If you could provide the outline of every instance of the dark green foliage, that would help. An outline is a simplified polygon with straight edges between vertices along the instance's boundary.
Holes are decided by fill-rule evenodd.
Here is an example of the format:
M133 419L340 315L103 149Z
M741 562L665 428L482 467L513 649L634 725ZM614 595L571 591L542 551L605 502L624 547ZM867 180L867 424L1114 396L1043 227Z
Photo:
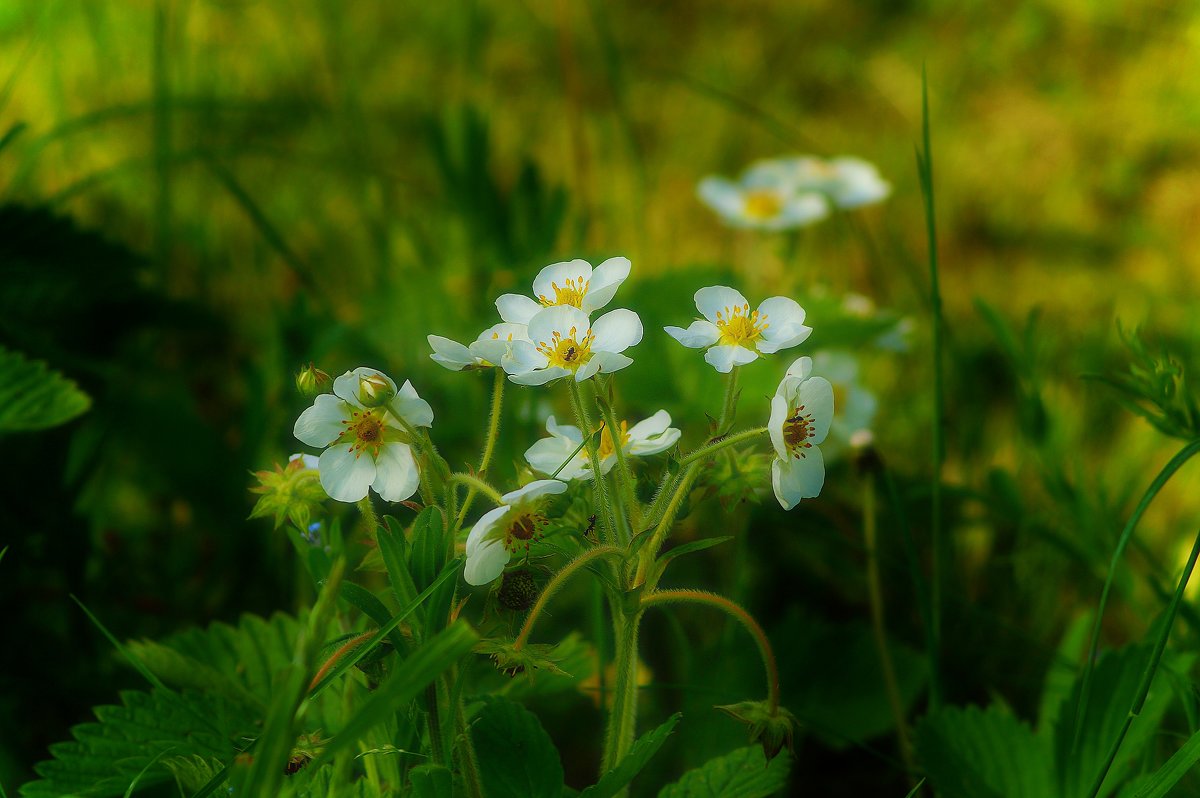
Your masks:
M513 701L497 697L488 697L474 719L471 728L478 756L483 783L487 785L488 798L557 798L562 794L563 770L557 750L535 715Z
M647 763L660 749L673 731L681 716L678 712L661 725L638 738L629 752L614 768L605 773L597 783L581 792L578 798L611 798L632 781Z
M676 782L663 788L658 794L658 798L765 798L772 795L786 784L791 765L790 755L776 757L768 763L760 747L754 746L738 749L727 755L713 759L704 765L687 773Z
M38 430L63 424L83 413L90 407L90 399L75 384L58 373L48 369L44 363L28 360L19 353L0 347L0 433Z

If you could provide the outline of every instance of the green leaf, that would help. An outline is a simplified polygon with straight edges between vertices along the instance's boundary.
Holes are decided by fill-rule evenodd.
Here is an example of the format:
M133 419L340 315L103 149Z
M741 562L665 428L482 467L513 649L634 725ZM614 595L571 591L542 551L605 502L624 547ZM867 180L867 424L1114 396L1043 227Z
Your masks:
M413 798L453 798L453 780L451 771L446 767L438 765L423 765L408 771L413 790Z
M476 716L471 725L482 782L487 785L487 798L557 798L561 795L564 776L559 754L535 715L513 701L497 697L487 697L483 708Z
M660 576L665 570L670 561L677 557L711 548L733 539L731 535L698 540L674 547L663 554L656 563L657 572Z
M1051 663L1044 682L1039 708L1038 721L1038 734L1052 734L1064 702L1070 694L1078 673L1078 663L1085 648L1088 633L1092 620L1092 614L1088 612L1081 615L1071 623L1060 642L1055 659Z
M392 516L385 516L384 523L378 530L377 538L381 555L387 571L394 595L401 606L408 604L414 599L418 591L407 566L409 558L409 546L398 520Z
M1190 737L1178 751L1164 764L1133 794L1135 798L1163 798L1200 760L1200 731Z
M0 346L0 432L28 431L45 429L64 424L88 410L92 401L77 385L57 372L51 370L41 361L27 360L23 355Z
M738 749L727 755L713 759L702 766L687 772L680 780L663 788L658 794L658 798L765 798L786 786L791 765L790 757L786 755L776 757L767 763L760 747L752 746Z
M343 582L340 591L341 597L346 600L370 618L380 627L386 626L392 618L392 614L382 602L374 594L362 587L352 582ZM409 651L410 645L398 629L393 629L388 632L388 638L397 651Z
M580 792L580 798L611 798L630 783L666 741L681 717L681 713L676 713L657 728L641 736L634 744L627 755L612 769L605 773L596 784Z
M398 663L388 678L356 712L307 770L315 770L339 751L355 743L371 729L391 716L410 701L439 675L471 650L479 636L464 622L460 621L448 627L416 649L405 659Z
M223 764L218 760L197 755L188 756L172 756L163 760L164 766L170 771L187 795L192 795L223 770Z
M984 710L973 707L945 707L923 718L915 730L915 744L929 779L939 794L961 798L1008 798L1013 795L1028 798L1058 798L1053 787L1050 749L1047 740L1034 734L1031 728L1004 709L994 706Z
M443 520L440 509L436 507L427 507L415 519L412 530L412 553L410 567L414 585L419 590L426 588L444 567L446 550Z

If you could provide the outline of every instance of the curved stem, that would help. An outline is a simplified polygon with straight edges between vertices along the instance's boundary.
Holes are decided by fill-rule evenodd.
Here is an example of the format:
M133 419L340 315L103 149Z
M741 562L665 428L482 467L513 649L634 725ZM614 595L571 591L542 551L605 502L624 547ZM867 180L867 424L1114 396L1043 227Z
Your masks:
M1190 554L1167 612L1164 624L1149 660L1143 672L1139 686L1119 734L1110 748L1104 766L1098 774L1088 794L1091 798L1095 798L1100 794L1104 781L1118 754L1121 746L1134 719L1140 714L1148 695L1184 593L1200 552L1200 531L1198 531Z
M866 474L863 488L863 529L867 560L867 586L875 641L886 691L895 726L901 755L908 771L913 772L912 754L905 721L905 714L899 691L893 662L886 638L882 587L879 569L876 530L876 498L874 474Z
M504 371L498 367L493 369L495 374L487 434L477 474L485 474L490 464L498 437L506 378ZM478 490L475 486L469 486L467 494L454 522L454 531L460 529Z
M1082 679L1079 699L1076 708L1072 751L1078 745L1084 718L1090 698L1091 681L1097 652L1102 621L1117 567L1140 519L1158 493L1175 472L1200 450L1200 439L1188 443L1165 465L1147 489L1122 531L1112 558L1102 591L1093 627Z
M478 493L482 493L497 505L505 504L501 493L486 481L474 475L460 472L449 475L449 482L455 485L462 485Z
M727 447L732 446L768 433L768 427L762 426L731 434L700 447L687 455L680 461L681 465L688 465L695 461L704 459Z
M591 561L607 556L620 556L625 552L616 546L599 546L584 553L572 560L553 576L542 591L526 618L514 643L514 650L520 650L527 642L535 621L554 594L563 586L568 578Z
M738 620L754 638L759 649L766 673L768 699L770 708L773 713L778 709L780 688L778 670L773 650L765 632L753 617L741 606L719 595L705 591L685 589L677 589L653 592L643 598L641 603L643 607L672 603L695 603L717 608Z
M603 538L609 543L617 542L615 518L613 518L612 507L608 497L598 453L598 447L593 435L588 435L585 439L589 463L593 473L593 487L597 512L601 515ZM580 429L584 434L593 429L592 422L583 403L578 384L572 376L565 379L570 399Z
M375 635L375 631L369 631L351 638L341 645L326 661L315 674L308 687L308 692L312 691L315 687L342 658Z
M622 495L623 515L627 513L631 531L636 533L639 529L641 514L635 491L635 481L626 456L622 439L622 432L610 403L601 396L599 382L593 378L592 383L597 403L612 441L617 463L617 468Z

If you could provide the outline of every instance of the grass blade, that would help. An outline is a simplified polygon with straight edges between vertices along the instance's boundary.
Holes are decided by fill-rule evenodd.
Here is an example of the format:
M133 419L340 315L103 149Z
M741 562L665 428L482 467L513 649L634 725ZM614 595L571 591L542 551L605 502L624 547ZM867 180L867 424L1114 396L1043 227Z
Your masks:
M172 747L161 751L142 769L132 781L124 794L124 798L131 798L132 795L137 785L148 771L166 754L175 749ZM0 787L0 798L3 798L3 791Z
M1136 793L1134 798L1165 798L1174 787L1200 760L1200 731L1191 736L1175 754L1155 772L1151 780Z
M150 684L159 689L172 693L174 692L159 680L140 659L135 656L125 647L120 642L76 596L70 593L70 598L79 606L92 622L110 642Z

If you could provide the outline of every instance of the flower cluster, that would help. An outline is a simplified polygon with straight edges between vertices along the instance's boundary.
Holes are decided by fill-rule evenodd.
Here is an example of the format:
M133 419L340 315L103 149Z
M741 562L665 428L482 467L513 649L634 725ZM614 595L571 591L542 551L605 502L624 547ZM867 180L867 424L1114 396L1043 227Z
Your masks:
M828 217L831 207L848 210L879 202L890 194L891 186L869 162L853 157L822 158L806 155L758 161L746 169L737 181L715 176L705 178L698 185L698 197L731 226L775 231L805 226Z

